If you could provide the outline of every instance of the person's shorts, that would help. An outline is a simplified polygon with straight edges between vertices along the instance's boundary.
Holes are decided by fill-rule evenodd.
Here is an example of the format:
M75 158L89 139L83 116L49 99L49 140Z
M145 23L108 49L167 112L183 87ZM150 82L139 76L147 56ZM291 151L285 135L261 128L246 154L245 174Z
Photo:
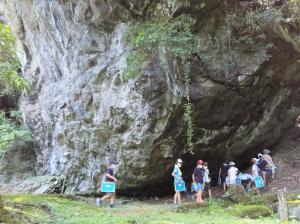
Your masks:
M199 190L203 190L203 184L199 183L193 183L192 186L192 191L194 191L198 192Z
M247 186L251 181L251 179L249 178L245 180L241 180L241 182L243 186Z
M272 169L266 169L266 173L269 175L272 175L273 172Z
M222 177L221 175L220 179L221 177L221 184L224 185L222 184L226 183L226 177Z
M210 182L206 182L204 185L204 191L207 191L211 189L211 183Z
M231 185L235 185L236 183L236 178L234 178L226 177L226 184L227 186Z

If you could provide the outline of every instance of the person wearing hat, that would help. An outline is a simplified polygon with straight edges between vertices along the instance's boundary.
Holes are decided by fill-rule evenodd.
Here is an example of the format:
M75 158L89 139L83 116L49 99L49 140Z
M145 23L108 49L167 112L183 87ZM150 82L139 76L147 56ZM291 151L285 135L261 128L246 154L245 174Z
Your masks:
M219 179L220 185L223 185L223 189L224 193L225 193L227 189L226 183L225 179L226 180L227 175L229 167L228 163L224 162L220 169L219 170Z
M108 168L106 170L104 176L104 181L107 182L113 182L117 183L117 180L115 176L116 163L112 161L110 162L109 163ZM110 205L108 205L112 208L114 207L115 193L106 193L99 201L99 205L101 206L105 200L111 199L110 200ZM101 189L98 189L98 193L100 190Z
M204 178L203 176L204 184L204 191L207 191L209 195L209 199L212 199L211 184L211 180L210 173L208 167L208 162L204 162L203 169L204 167Z
M229 183L227 184L231 185L236 184L236 179L239 171L237 167L235 167L235 162L230 162L229 164L228 175L228 179Z
M203 203L202 194L203 187L204 181L203 179L205 170L204 169L203 167L204 163L202 160L199 160L198 159L196 168L194 170L192 177L193 181L194 189L197 193L196 202L199 203Z
M269 155L271 152L270 150L266 149L264 149L263 152L262 158L268 162L268 168L271 170L272 176L273 181L275 178L275 173L276 167L273 161L271 156Z
M259 169L259 171L260 171L263 178L264 184L264 186L267 186L267 174L268 166L268 162L264 159L262 154L258 154L258 158L257 165Z
M174 169L172 173L172 175L174 178L174 186L175 186L177 181L181 181L182 179L182 173L180 169L182 166L183 161L181 159L177 159L176 163L174 167ZM181 193L180 191L176 191L176 188L175 190L174 201L174 205L176 205L178 203L179 206L181 203Z

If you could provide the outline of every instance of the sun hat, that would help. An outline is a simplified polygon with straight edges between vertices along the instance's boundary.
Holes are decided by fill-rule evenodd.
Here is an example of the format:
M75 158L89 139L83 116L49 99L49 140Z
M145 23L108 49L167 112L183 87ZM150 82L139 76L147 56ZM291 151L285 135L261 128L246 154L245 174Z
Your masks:
M271 151L267 149L264 149L263 152L263 154L267 154L271 153Z
M231 162L230 161L229 166L235 166L235 162Z
M180 159L177 159L177 163L182 163L184 162Z

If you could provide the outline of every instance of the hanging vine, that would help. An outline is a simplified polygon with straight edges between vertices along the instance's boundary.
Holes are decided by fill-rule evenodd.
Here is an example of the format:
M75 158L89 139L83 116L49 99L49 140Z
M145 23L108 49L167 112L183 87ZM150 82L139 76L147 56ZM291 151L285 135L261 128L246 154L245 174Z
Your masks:
M160 48L166 49L167 54L172 58L178 60L183 68L184 88L184 96L186 100L184 107L184 120L186 123L186 135L188 151L193 152L193 130L192 107L190 99L190 68L191 64L188 59L195 53L200 54L206 49L201 40L201 39L194 35L191 30L192 19L188 16L181 16L170 21L162 19L155 19L147 21L141 24L133 24L126 34L125 39L130 47L130 52L127 57L127 68L124 72L122 77L124 81L140 76L143 64L153 55L158 53Z
M185 59L183 60L184 66L184 74L185 90L185 94L186 102L184 106L184 119L186 123L186 131L187 145L189 152L193 153L193 128L192 109L192 105L190 99L190 65L191 67L190 62L189 62Z

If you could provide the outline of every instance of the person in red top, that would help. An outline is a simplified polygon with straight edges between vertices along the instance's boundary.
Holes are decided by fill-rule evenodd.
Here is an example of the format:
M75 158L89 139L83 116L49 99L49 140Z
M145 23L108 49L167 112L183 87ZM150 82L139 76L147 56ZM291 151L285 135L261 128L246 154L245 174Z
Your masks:
M194 189L197 193L196 203L202 203L204 202L202 198L202 194L204 182L203 177L204 177L204 173L205 171L203 167L204 163L202 160L198 160L197 162L197 166L194 170L194 172L192 177L193 181Z
M116 167L115 162L110 162L108 168L106 169L104 177L106 182L113 182L117 183L117 180L115 176L115 169ZM110 207L112 208L114 207L115 193L106 193L106 195L105 195L100 199L99 204L102 205L104 200L110 199ZM98 189L98 193L100 190L101 189Z

